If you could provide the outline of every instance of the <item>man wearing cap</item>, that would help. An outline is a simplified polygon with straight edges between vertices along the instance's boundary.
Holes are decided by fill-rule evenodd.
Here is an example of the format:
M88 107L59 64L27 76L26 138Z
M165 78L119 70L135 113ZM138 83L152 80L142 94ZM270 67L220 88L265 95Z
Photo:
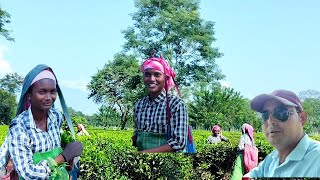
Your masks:
M307 119L307 114L303 110L300 100L296 94L290 91L284 90L277 90L269 94L262 94L255 97L251 102L251 108L261 114L262 120L262 129L268 142L276 149L272 152L255 168L243 177L314 177L320 177L320 145L309 138L307 134L304 134L303 127Z
M175 86L173 79L176 75L175 73L166 61L162 57L158 58L152 57L146 60L145 60L141 67L141 71L143 75L143 80L149 95L141 99L135 104L134 111L134 117L135 127L134 134L132 137L133 145L137 146L139 152L180 152L186 147L187 133L188 117L185 104L184 104L183 100L176 96L168 94L169 89Z

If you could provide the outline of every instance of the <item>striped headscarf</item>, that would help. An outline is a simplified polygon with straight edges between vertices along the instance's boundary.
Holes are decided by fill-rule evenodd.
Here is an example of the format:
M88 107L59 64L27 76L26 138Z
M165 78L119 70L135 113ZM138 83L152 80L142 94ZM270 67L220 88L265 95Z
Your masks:
M160 71L166 75L165 88L166 91L170 90L171 88L175 86L175 83L173 79L176 77L176 74L165 59L161 56L159 57L161 58L152 57L144 61L141 67L141 71L143 74L145 70L148 69L154 69Z

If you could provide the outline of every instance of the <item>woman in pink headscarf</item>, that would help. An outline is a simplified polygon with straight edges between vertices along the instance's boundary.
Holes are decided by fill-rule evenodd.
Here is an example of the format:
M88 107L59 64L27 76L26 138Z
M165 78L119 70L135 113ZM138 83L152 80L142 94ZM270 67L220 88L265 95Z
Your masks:
M242 176L245 174L247 170L246 169L248 161L247 160L244 154L249 152L244 152L245 148L249 147L249 148L253 150L257 150L256 148L254 149L250 147L255 147L254 139L253 128L250 124L244 123L242 126L242 133L238 146L238 155L235 161L235 163L231 178L231 180L235 180L242 179ZM257 161L258 157L254 157L255 161ZM258 152L253 152L253 154L257 153Z
M212 134L208 137L207 142L210 144L218 143L223 141L228 142L229 142L229 139L222 135L221 131L221 127L217 125L214 125L212 128Z
M244 149L246 143L247 144L252 146L254 143L253 128L250 124L244 123L242 126L242 134L240 138L240 140L238 146L238 150L240 150L240 151Z
M134 134L132 137L133 145L137 147L139 152L180 152L186 147L187 133L188 117L185 104L182 99L174 95L169 95L168 92L175 84L172 78L175 78L176 74L165 60L162 58L151 57L143 62L141 69L144 83L148 91L148 96L141 99L135 104L134 111L134 119L135 127Z

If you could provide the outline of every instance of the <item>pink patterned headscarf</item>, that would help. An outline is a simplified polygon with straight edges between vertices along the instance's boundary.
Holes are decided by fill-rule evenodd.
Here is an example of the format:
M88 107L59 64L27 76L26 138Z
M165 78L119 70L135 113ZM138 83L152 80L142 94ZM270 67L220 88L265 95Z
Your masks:
M173 80L176 76L176 74L165 59L161 57L159 58L152 57L144 61L141 67L141 72L144 73L146 69L154 69L160 71L165 74L167 78L165 88L166 91L170 90L171 88L175 86L175 84Z
M244 123L242 126L242 128L243 134L247 132L251 139L252 141L254 139L253 132L253 128L250 124Z

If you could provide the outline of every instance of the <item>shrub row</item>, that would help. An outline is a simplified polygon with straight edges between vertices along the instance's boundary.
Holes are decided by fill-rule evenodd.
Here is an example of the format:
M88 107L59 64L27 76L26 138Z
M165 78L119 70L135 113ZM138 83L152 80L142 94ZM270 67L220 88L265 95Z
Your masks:
M207 144L207 139L211 132L198 130L193 132L194 138L198 153L194 154L174 153L138 153L135 147L131 146L131 142L132 130L125 131L97 129L89 129L90 137L82 136L76 138L83 143L84 147L83 155L81 157L81 170L80 179L229 179L233 166L234 161L237 155L237 147L240 136L240 132L223 132L224 136L228 137L230 141L217 144ZM259 161L263 160L268 153L273 150L264 137L262 133L255 133L255 140L256 144L259 149ZM0 126L0 143L2 143L7 133L8 126ZM319 140L319 136L312 136L312 138Z
M137 153L135 148L131 146L131 139L132 131L102 131L91 131L91 137L81 137L77 138L84 144L85 149L81 161L81 174L80 179L164 179L229 179L233 166L234 161L237 155L237 143L240 137L240 133L231 132L231 133L226 132L225 135L230 139L230 143L207 144L206 140L210 133L203 131L194 131L194 137L198 152L195 154L173 153ZM261 147L266 144L257 138L257 145L261 152L260 158L262 161L271 147Z

